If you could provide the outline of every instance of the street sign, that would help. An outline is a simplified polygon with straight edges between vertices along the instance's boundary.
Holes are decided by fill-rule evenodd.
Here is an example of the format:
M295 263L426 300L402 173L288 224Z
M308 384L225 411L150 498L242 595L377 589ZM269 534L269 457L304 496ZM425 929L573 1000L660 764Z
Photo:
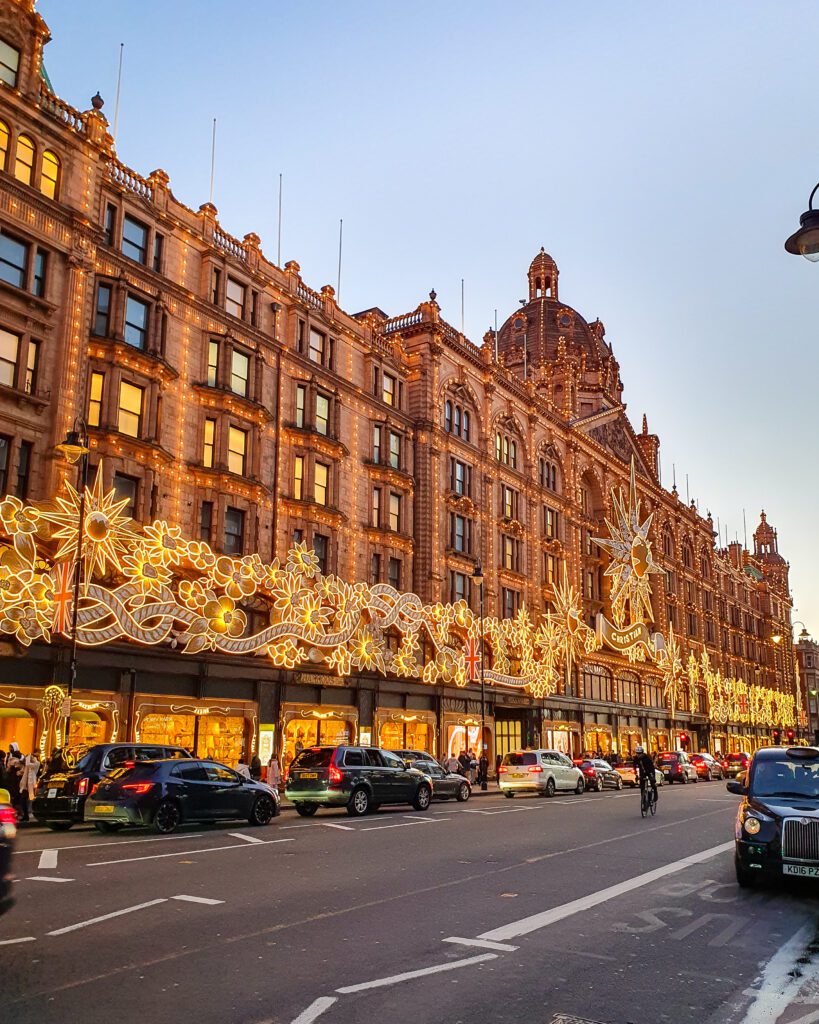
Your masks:
M66 697L63 700L61 704L61 709L60 713L62 717L68 718L71 714L71 707L72 703L71 699Z
M470 636L467 640L465 660L468 681L475 682L479 681L479 669L481 658L478 649L478 640L474 637Z

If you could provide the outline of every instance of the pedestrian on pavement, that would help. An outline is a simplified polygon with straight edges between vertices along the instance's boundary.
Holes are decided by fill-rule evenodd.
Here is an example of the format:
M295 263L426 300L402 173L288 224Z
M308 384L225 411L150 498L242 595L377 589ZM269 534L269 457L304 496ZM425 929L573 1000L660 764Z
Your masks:
M458 757L459 767L459 772L466 777L468 775L470 759L469 755L465 749L463 749Z
M17 742L12 742L5 760L5 787L9 792L11 805L19 812L20 796L20 782L23 762Z
M255 781L260 781L262 774L262 763L260 758L257 753L254 753L250 763L250 777Z
M497 754L495 759L496 781L499 788L500 782L500 778L499 780L500 772L500 768L503 759L501 754Z
M474 785L476 780L477 775L478 763L473 751L471 749L468 753L469 761L467 776L471 785Z
M272 754L267 767L267 782L270 787L278 791L281 780L281 773L278 759L275 753Z
M480 785L484 785L487 781L488 771L488 759L485 752L483 752L479 760L478 781Z
M39 760L33 751L22 760L22 770L20 778L20 821L32 821L32 808L40 765Z
M450 773L456 774L460 772L460 764L458 759L452 754L450 754L445 761L445 768Z
M247 763L246 756L243 752L240 756L236 768L237 773L245 778L249 779L251 778L250 769Z

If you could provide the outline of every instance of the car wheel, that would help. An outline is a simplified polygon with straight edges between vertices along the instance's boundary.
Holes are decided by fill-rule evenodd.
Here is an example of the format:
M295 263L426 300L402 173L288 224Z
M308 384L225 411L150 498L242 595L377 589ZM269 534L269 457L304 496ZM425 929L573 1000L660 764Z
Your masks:
M623 782L619 775L616 784L616 789L619 791L623 789Z
M93 823L96 830L102 833L112 833L120 831L124 827L122 823L98 821Z
M602 792L604 788L604 783L602 777L598 776L596 779L595 790L597 792Z
M514 797L514 792L510 790L506 790L504 794L506 798L510 798L510 799Z
M556 788L554 778L550 777L546 783L546 787L545 792L546 796L550 798L554 797Z
M735 864L736 878L738 885L742 888L755 888L759 879L759 875L751 871L743 866L738 859L735 859Z
M689 780L687 774L683 773L680 781L681 781L683 785L688 784Z
M269 796L262 794L257 798L252 807L248 820L249 824L255 826L266 826L276 814L276 808L273 801Z
M423 784L419 786L412 803L414 809L423 811L428 809L430 805L432 797L432 791L428 785Z
M581 776L576 785L574 792L578 795L584 794L586 789L584 780Z
M181 815L178 806L171 800L164 798L157 807L154 815L153 824L154 830L162 834L169 834L174 832L180 823L181 819Z
M712 770L708 769L705 776L705 781L710 782L713 780L713 776L711 771Z
M318 809L318 804L313 804L298 803L294 804L297 814L301 816L308 817L315 815Z
M72 821L46 821L45 824L51 830L59 832L67 831L72 827L73 823Z
M370 798L368 792L362 788L354 790L347 805L347 813L351 816L363 816L367 814L370 808Z
M471 794L470 787L464 782L459 788L457 795L457 800L460 802L466 802L469 798Z

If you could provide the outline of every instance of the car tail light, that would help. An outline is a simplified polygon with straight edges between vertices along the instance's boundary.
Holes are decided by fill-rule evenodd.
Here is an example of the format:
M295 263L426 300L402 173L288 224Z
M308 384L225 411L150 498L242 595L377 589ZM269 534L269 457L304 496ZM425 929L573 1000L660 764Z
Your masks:
M340 769L332 765L329 768L329 780L331 784L339 784L342 782L343 774Z
M85 795L88 793L89 785L89 779L86 777L84 777L79 780L77 787L77 791L78 795Z
M596 771L592 768L588 768L583 770L585 774L589 775L590 776L594 776Z
M508 767L504 765L501 765L498 770L498 773L501 774L508 773Z
M96 782L91 788L90 795L93 795L92 796L96 793L100 786L100 782Z
M535 765L528 768L529 773L542 773L544 769L541 765Z
M17 820L15 810L10 806L2 806L0 809L0 836L9 839L13 839L17 833Z
M153 787L154 783L148 782L134 782L130 783L124 783L121 788L135 794L144 794L150 791Z

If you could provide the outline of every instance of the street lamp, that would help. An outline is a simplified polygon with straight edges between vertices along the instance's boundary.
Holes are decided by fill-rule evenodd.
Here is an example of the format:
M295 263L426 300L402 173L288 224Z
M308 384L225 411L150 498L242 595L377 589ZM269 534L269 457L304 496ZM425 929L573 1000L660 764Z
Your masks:
M480 735L482 756L486 757L485 728L485 689L484 666L485 668L483 627L484 617L484 593L483 588L484 578L481 566L477 565L472 574L472 580L479 590L480 600L480 632L481 650L480 671L481 693L481 730ZM487 759L487 766L481 775L481 790L486 791L488 787L487 779L488 765L488 756Z
M88 470L88 457L89 451L87 429L83 419L77 419L74 424L74 429L69 431L64 441L54 447L70 464L79 466L78 472L80 497L78 530L75 557L72 613L71 622L71 651L68 686L67 691L68 713L65 717L63 748L68 745L70 727L71 703L76 678L78 609L82 576L83 556L83 545L85 530L85 507Z
M800 228L786 240L784 244L786 251L792 254L801 255L813 263L819 261L819 210L814 210L812 205L814 197L819 189L819 182L810 194L808 210L800 216Z

